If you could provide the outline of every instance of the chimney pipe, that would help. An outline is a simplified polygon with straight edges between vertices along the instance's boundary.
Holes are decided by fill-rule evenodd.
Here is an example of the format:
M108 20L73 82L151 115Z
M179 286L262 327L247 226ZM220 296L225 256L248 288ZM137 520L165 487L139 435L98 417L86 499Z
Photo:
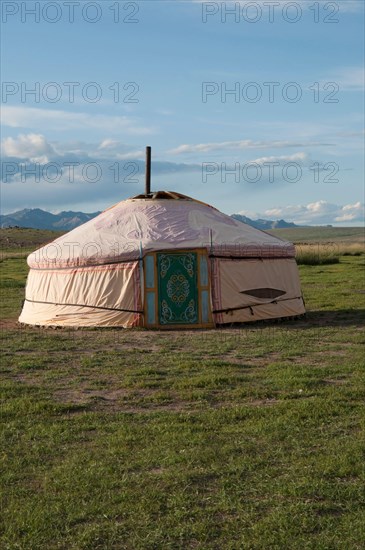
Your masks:
M147 145L146 150L146 161L145 182L145 196L147 197L151 192L151 147Z

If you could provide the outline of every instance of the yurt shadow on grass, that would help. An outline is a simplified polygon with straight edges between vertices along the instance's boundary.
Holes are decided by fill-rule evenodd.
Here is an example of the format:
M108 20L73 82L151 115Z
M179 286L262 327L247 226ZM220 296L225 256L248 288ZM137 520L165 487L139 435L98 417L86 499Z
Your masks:
M231 218L211 206L175 192L166 191L150 192L149 175L149 157L147 153L146 193L118 203L88 222L32 253L27 259L30 269L27 281L25 300L19 321L26 324L53 326L98 327L195 328L211 328L220 325L299 316L305 313L294 249L292 244Z

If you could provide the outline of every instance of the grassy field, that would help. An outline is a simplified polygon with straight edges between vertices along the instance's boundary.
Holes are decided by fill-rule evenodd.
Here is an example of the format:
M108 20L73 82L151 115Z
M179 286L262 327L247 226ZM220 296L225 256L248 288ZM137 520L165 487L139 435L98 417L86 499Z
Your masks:
M38 245L43 245L44 243L52 241L64 233L63 232L48 230L33 229L13 228L7 229L0 229L0 248L2 251L10 248L11 250L19 248L22 249L33 249Z
M0 548L6 550L135 550L214 550L363 550L365 546L364 436L365 428L364 324L365 312L364 255L341 255L339 264L299 266L308 315L304 320L271 324L262 324L212 331L76 330L21 327L16 322L21 306L27 269L24 257L15 249L10 238L0 262L2 306L2 411L1 481L2 487ZM39 244L23 236L24 248L33 248Z
M365 240L365 232L363 227L342 228L326 227L295 227L297 228L276 229L270 230L269 233L281 238L297 243L308 242L312 244L327 242L334 243L359 243L364 244Z

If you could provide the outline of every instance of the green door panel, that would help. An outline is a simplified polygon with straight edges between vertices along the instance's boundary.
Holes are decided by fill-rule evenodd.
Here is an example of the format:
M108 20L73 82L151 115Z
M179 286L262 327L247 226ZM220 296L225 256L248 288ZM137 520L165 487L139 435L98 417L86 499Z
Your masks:
M199 323L198 285L197 268L197 253L157 253L157 260L158 285L159 299L158 313L160 325L190 325Z

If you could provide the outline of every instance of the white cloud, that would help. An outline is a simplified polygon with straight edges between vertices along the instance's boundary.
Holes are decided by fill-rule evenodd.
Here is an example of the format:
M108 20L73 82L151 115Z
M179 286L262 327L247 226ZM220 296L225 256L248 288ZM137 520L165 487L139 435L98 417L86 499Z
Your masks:
M79 142L57 142L51 143L46 139L44 135L31 133L29 134L19 134L16 138L8 137L4 138L1 143L1 152L3 157L16 158L42 164L46 164L51 159L66 160L66 157L71 156L82 162L98 159L98 160L105 159L123 160L128 159L144 159L144 150L124 144L116 140L109 138L104 139L98 144Z
M28 159L34 162L40 162L45 163L49 161L49 158L55 155L54 149L47 141L43 135L39 134L35 134L21 134L16 138L8 137L3 139L1 143L1 148L2 156L12 157L17 158Z
M256 213L245 211L240 212L240 214L255 218L274 219L284 219L300 225L315 225L332 224L350 222L364 222L364 204L358 202L341 206L322 200L304 205L292 205L268 209L261 213Z
M118 153L116 156L117 160L126 160L139 159L143 159L145 154L146 153L142 150L135 150L137 151L133 151L126 153Z
M359 137L363 138L365 135L365 130L361 130L363 131L347 131L339 132L337 135L340 137L350 138L353 137Z
M16 128L23 128L42 129L46 128L55 130L95 129L105 131L122 131L130 135L149 135L155 133L155 129L151 127L140 126L137 120L130 117L124 116L94 115L87 113L52 110L23 107L18 106L14 107L6 105L2 107L2 125Z
M97 154L101 151L104 156L110 158L114 157L117 160L140 159L143 159L144 155L144 151L141 149L134 149L129 146L127 146L116 140L110 139L109 138L102 141L98 147Z
M363 66L350 66L346 67L341 67L336 70L329 73L327 77L321 81L320 85L321 87L326 86L331 82L338 84L339 88L339 93L345 91L363 91L365 88L365 70ZM326 88L328 93L334 91L330 88ZM338 93L332 97L338 98Z
M174 111L167 109L159 109L155 111L157 112L156 113L162 116L166 116L167 117L174 115Z
M303 152L299 152L292 155L274 156L270 156L258 158L253 160L249 161L249 163L261 164L270 163L275 163L284 164L288 163L293 162L304 165L309 163L309 158L307 154Z
M102 141L99 146L98 149L102 150L103 149L113 149L119 145L120 145L120 142L116 140L110 139L106 139Z
M239 141L214 142L197 144L184 144L166 152L169 154L175 154L175 155L187 153L196 153L217 151L224 150L238 150L255 149L297 147L310 147L329 146L334 144L324 143L316 141L303 142L285 141L264 141L243 140Z
M342 69L339 75L339 84L342 89L349 90L354 90L363 91L365 86L364 87L365 81L365 71L364 67L349 67Z
M139 178L143 178L145 167L144 150L109 138L104 139L100 143L70 142L49 142L42 134L21 134L16 138L8 137L4 138L1 144L3 165L2 176L2 181L13 185L20 181L27 181L28 186L37 179L35 175L35 169L49 187L59 186L58 181L51 181L47 171L57 174L68 174L75 183L88 180L83 171L91 168L86 165L97 164L104 182L112 181L133 182ZM157 175L182 173L201 172L201 164L153 161L153 173ZM71 170L72 178L69 168L72 164L76 168ZM68 178L63 178L60 182L66 183ZM52 160L52 166L45 166Z
M345 205L342 209L340 215L335 218L335 222L343 222L352 221L363 220L364 214L364 206L359 202L352 205Z

